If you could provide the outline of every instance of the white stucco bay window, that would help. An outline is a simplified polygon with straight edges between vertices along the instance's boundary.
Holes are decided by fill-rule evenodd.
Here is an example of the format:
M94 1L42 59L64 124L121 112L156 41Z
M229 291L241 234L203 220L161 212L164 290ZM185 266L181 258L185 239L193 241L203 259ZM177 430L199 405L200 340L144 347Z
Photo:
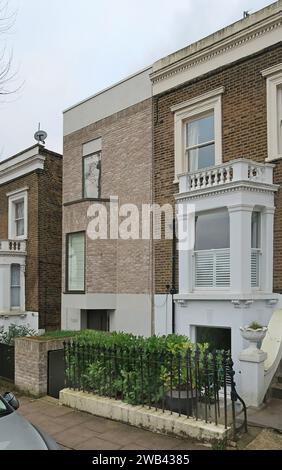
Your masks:
M268 155L266 160L270 161L282 158L282 63L281 63L262 71L262 74L266 79L267 107L267 125L268 147Z
M185 204L190 211L194 206L195 216L195 223L188 225L188 238L196 241L188 249L179 251L179 292L175 299L204 298L208 299L217 298L252 298L256 296L271 296L272 292L274 195L278 188L272 181L273 165L256 163L245 159L238 159L209 169L192 173L188 172L179 176L179 192L176 196L177 203L182 205L178 216L179 222L183 225L182 217L186 217Z
M179 175L185 172L199 170L205 168L211 167L222 162L222 134L221 130L222 126L221 121L221 96L224 91L223 86L209 92L173 106L171 110L174 114L174 133L175 155L175 182L178 182Z
M21 189L7 194L8 200L8 236L9 240L22 240L27 239L28 235L28 194L27 189Z

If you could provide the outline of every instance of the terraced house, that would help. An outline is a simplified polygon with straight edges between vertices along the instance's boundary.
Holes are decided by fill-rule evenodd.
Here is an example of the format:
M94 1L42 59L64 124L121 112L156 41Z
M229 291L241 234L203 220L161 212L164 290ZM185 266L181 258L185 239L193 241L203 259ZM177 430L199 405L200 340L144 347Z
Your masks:
M62 156L46 149L41 145L35 145L5 160L0 162L0 325L6 329L10 324L28 325L35 330L42 329L51 330L60 327L61 299L61 229L62 165Z
M176 206L179 222L185 222L190 210L195 209L195 221L188 225L189 238L194 241L193 246L178 252L175 274L175 287L173 283L172 243L168 239L154 242L155 312L157 333L177 332L186 334L194 340L209 340L216 347L231 347L235 362L244 344L238 328L254 320L266 326L273 313L282 303L282 197L280 188L282 175L282 2L279 1L199 41L156 62L151 75L153 90L154 114L154 201L160 204L170 203ZM175 288L174 311L168 303L172 296L167 293L167 284ZM180 204L185 208L184 213L179 211Z
M152 317L152 244L150 239L121 239L116 224L112 231L108 221L121 222L129 214L121 208L126 204L134 205L139 210L143 204L150 204L152 196L152 107L150 73L151 69L147 68L74 106L64 112L63 204L63 268L62 329L81 329L86 328L110 331L121 330L149 336L153 332ZM106 231L100 239L93 239L89 234L89 227L98 206L104 208L108 224Z

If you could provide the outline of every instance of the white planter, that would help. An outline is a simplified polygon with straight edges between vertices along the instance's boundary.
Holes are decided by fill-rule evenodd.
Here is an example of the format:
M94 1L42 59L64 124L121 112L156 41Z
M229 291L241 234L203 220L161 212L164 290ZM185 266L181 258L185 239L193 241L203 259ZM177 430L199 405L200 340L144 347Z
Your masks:
M247 326L243 327L240 327L241 334L244 339L248 341L249 341L249 345L248 350L258 350L257 343L262 341L263 340L265 336L267 331L267 327L257 328L259 329L253 329Z

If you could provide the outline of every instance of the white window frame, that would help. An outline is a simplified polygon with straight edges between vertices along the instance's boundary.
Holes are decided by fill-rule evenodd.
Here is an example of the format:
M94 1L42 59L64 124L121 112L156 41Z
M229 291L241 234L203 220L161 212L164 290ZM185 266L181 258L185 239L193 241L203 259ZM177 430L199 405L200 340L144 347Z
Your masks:
M9 240L22 240L27 239L28 235L28 195L27 190L21 190L6 194L8 195L8 236ZM16 234L15 211L16 203L21 202L22 200L24 203L24 234L18 237Z
M186 154L186 149L185 130L187 121L206 115L212 112L214 113L214 120L215 160L215 165L222 164L222 101L221 96L224 91L224 87L220 87L209 92L171 107L171 110L174 114L174 135L175 157L175 176L174 183L178 183L178 176L188 172L188 162Z
M268 162L279 159L282 159L282 144L279 152L279 145L278 128L279 124L278 109L278 88L282 87L282 62L261 72L262 76L266 77L267 110L267 132L268 150L268 154L266 160Z

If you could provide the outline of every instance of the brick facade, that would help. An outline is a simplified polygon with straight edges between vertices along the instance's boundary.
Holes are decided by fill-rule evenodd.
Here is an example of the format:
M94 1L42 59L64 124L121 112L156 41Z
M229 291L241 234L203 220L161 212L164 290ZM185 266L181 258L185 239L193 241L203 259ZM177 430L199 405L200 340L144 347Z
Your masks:
M179 87L154 97L154 177L154 201L159 204L169 203L174 204L174 195L178 190L177 185L173 184L174 176L174 116L170 109L174 105L185 101L219 87L224 86L225 90L222 96L222 140L223 162L242 157L248 158L258 162L264 162L267 157L267 127L266 104L266 80L261 74L262 70L282 62L282 45L280 43L272 47L224 67L186 83ZM165 293L167 284L171 282L172 275L171 266L172 241L163 240L154 242L155 280L155 287L156 293ZM282 193L278 191L275 202L276 208L274 234L274 292L282 292ZM282 162L277 160L274 172L274 183L282 184Z
M0 240L8 240L8 198L5 194L28 187L28 234L25 276L25 303L26 311L39 312L39 328L54 329L60 327L61 293L61 251L62 229L62 156L40 147L40 154L45 157L44 170L37 170L6 183L0 186Z
M94 201L80 201L82 197L82 145L98 137L102 137L101 180L101 202L108 208L108 203L102 201L113 196L118 196L120 205L126 203L136 204L140 208L142 203L151 204L151 166L152 144L152 100L148 99L66 136L64 140L63 199L64 204L63 265L65 265L65 242L66 234L72 232L86 230L90 219L87 218L87 209ZM92 240L86 236L86 285L87 293L151 293L151 244L149 240ZM63 274L63 286L65 286L65 279Z

